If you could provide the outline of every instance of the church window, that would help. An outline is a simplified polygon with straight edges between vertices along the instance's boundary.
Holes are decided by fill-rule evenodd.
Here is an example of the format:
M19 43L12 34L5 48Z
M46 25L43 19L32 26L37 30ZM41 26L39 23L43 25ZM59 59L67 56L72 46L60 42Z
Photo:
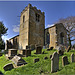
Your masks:
M49 44L50 44L50 36L49 32L47 32L46 37L46 43Z
M63 44L64 42L64 35L62 31L60 34L60 43Z
M40 20L40 15L36 13L36 21L39 22Z

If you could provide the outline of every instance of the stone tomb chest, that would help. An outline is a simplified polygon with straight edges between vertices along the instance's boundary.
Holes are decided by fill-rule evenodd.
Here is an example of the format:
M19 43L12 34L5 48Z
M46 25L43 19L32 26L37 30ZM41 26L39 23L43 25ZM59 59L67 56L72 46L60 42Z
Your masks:
M27 56L31 56L31 50L27 49L21 49L23 50L19 50L19 54L21 54L27 57Z
M17 49L9 49L8 52L8 56L11 57L17 55Z

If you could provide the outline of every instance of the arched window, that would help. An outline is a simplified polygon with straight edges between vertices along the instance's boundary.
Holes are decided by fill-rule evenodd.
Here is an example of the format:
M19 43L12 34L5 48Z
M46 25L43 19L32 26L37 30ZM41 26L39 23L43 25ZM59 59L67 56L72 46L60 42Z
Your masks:
M64 42L64 33L62 31L60 34L60 43L63 44Z
M25 16L23 16L23 24L25 21Z
M46 43L49 44L50 44L50 36L49 32L47 32L46 37Z

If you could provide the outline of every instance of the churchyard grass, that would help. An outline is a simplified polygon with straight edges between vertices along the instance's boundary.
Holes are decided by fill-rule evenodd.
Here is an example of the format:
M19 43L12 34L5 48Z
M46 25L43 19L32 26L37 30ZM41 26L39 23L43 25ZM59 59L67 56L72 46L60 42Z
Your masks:
M6 59L5 59L4 55L0 57L0 71L1 71L6 75L26 75L24 74L28 75L31 74L29 75L33 74L34 74L34 75L43 73L46 74L51 74L49 75L53 74L55 75L58 74L56 75L63 74L75 74L75 63L71 63L70 58L71 58L71 54L74 53L75 55L75 50L71 50L70 52L65 52L63 56L67 56L68 58L68 60L70 64L66 65L67 66L62 67L62 56L59 57L59 70L57 72L53 73L51 73L51 62L50 55L54 53L54 52L58 50L54 50L48 51L45 49L42 50L45 51L45 54L33 54L37 51L33 50L31 53L31 56L25 57L22 58L29 64L26 64L26 65L10 70L12 71L4 71L3 68L4 65L11 62L12 61L10 61ZM39 58L39 61L35 63L34 64L34 60L35 58ZM47 55L48 59L44 60L44 56L45 58Z

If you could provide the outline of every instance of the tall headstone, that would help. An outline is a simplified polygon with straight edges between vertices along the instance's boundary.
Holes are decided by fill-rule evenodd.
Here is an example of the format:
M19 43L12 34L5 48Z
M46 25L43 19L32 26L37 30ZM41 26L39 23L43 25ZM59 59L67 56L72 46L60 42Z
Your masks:
M62 66L64 66L68 64L69 64L67 56L63 56L62 59Z
M56 72L59 68L59 57L57 52L54 52L51 59L51 72Z
M74 62L74 54L71 54L71 62Z

